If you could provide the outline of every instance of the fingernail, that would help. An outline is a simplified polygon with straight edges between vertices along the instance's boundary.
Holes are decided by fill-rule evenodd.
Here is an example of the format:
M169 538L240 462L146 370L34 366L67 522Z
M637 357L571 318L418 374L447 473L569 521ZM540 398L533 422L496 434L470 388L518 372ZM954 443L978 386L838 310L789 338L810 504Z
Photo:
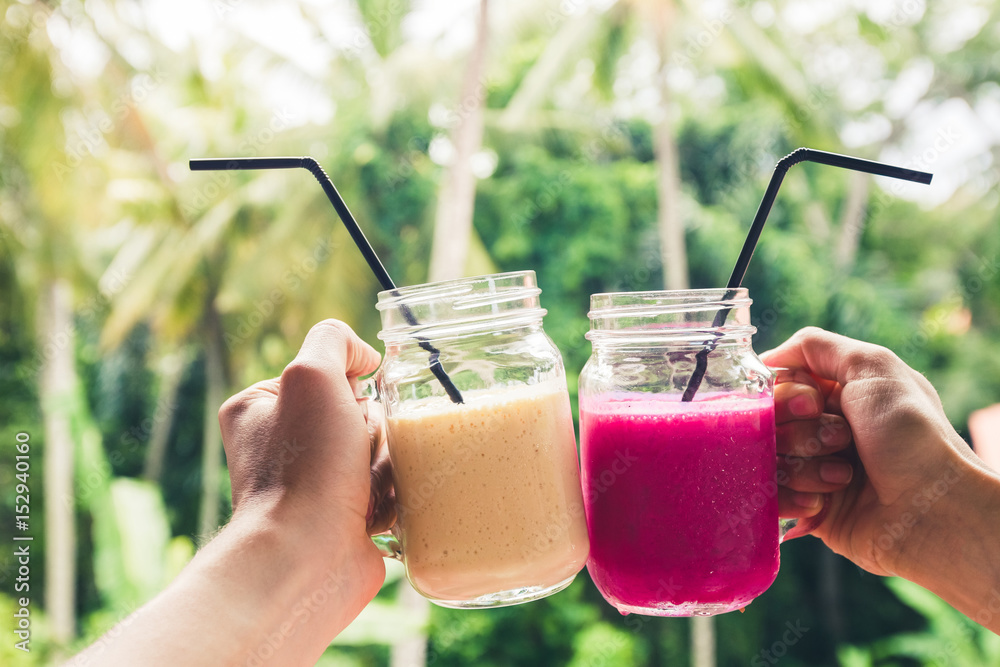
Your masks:
M811 394L799 394L789 399L787 406L793 415L801 417L807 417L813 415L818 411L818 407L814 398Z
M835 484L845 484L849 482L853 475L853 470L851 465L846 463L832 462L825 462L820 465L819 471L819 475L822 480L828 483Z
M797 492L793 494L793 502L799 506L808 509L813 509L819 507L822 503L822 498L821 494L811 493Z
M839 428L831 424L821 426L818 434L821 441L825 444L829 444L835 441L839 434L840 428Z

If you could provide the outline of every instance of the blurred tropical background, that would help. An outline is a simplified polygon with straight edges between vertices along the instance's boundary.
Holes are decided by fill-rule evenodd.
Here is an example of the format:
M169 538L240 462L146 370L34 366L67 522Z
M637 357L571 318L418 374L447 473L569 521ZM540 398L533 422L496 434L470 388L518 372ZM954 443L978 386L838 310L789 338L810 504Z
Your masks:
M899 183L806 163L789 171L747 276L760 351L773 347L804 325L816 325L890 347L935 383L954 426L969 440L969 415L1000 401L1000 169L1000 3L988 0L668 0L348 1L292 0L0 0L0 543L14 545L17 434L30 437L31 652L14 649L15 564L12 545L0 550L0 665L58 664L117 624L162 588L229 516L229 489L215 413L225 398L246 385L280 373L313 323L328 316L345 320L377 347L376 283L312 177L303 172L189 172L189 157L313 155L326 167L398 284L531 268L539 275L548 332L564 353L572 392L588 353L587 297L597 291L723 286L776 160L806 145L935 172L932 186ZM919 587L866 574L809 537L784 544L778 581L743 613L702 620L623 617L603 601L584 571L567 591L533 604L482 613L432 608L416 596L392 566L381 594L323 656L321 665L845 665L1000 665L1000 640Z

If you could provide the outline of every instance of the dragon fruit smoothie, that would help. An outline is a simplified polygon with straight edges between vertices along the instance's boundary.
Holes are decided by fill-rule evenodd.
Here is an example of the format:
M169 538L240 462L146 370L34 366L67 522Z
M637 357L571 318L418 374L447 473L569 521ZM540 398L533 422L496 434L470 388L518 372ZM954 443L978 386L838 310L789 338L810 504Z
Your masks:
M593 396L581 401L581 453L586 512L591 548L588 571L604 597L620 611L665 616L708 615L742 608L768 588L776 576L779 564L779 528L775 480L776 470L773 398L711 397L688 404L664 395L633 393Z

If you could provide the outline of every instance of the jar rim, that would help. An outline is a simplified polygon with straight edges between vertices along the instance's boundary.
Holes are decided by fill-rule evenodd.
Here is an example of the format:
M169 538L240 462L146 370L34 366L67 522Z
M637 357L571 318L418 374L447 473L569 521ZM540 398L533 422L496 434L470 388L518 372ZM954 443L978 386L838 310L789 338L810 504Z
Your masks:
M386 342L398 342L422 338L433 339L464 336L480 331L496 331L520 327L542 319L546 312L540 305L539 298L542 290L537 286L535 273L531 269L440 281L379 292L376 308L381 312L383 326L377 337Z
M749 307L752 303L747 287L730 288L600 293L591 296L591 310L587 313L592 327L585 337L593 343L605 343L615 345L668 345L701 344L706 340L715 340L721 344L749 339L757 330L750 324ZM719 316L722 312L727 315L721 323Z
M458 297L469 292L477 284L489 284L490 281L495 282L514 283L516 278L525 278L522 288L540 294L534 270L521 270L438 281L400 287L393 290L378 291L376 308L381 311L396 307L402 302L408 304L450 297Z
M639 318L645 314L649 315L686 312L694 310L723 309L735 309L749 307L753 302L746 287L723 288L597 293L591 295L588 318L592 320L605 317L627 315Z

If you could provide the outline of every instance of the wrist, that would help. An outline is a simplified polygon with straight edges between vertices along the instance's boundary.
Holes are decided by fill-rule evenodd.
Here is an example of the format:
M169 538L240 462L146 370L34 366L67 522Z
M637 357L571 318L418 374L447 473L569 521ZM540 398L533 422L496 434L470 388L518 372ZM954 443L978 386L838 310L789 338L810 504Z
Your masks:
M242 538L253 536L254 540L269 544L275 553L280 553L290 565L303 572L318 572L327 570L341 560L356 559L375 548L365 530L364 517L355 512L317 511L315 503L301 503L286 494L276 492L261 494L243 503L233 516L227 529L239 531Z
M385 577L384 563L377 549L365 532L363 520L357 526L345 521L341 527L319 519L282 502L256 502L252 505L241 507L220 537L227 538L228 551L246 553L247 569L241 576L248 582L257 582L249 596L258 602L247 607L260 610L258 637L275 632L289 639L289 644L301 642L316 643L314 649L320 652L332 638L351 622L377 593Z
M899 544L887 569L892 573L912 581L932 591L973 619L995 630L1000 624L1000 607L986 619L980 612L990 607L991 596L998 599L991 604L996 608L1000 602L1000 536L995 529L995 517L1000 516L1000 476L983 465L967 450L967 445L960 443L961 449L950 447L954 454L935 476L922 485L912 498L913 524Z

